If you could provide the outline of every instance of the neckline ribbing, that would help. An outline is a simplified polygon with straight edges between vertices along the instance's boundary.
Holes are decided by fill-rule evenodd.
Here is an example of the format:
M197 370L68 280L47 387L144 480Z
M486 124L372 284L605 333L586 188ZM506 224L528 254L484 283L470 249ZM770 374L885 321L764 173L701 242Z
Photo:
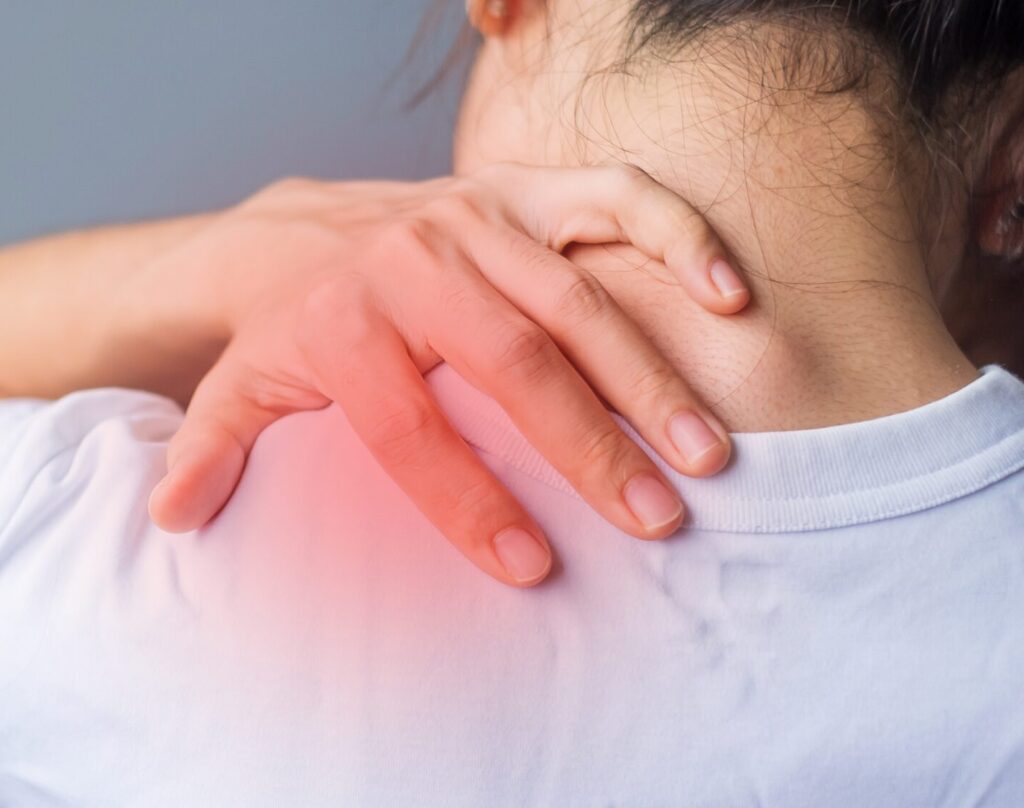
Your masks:
M972 493L1024 468L1024 383L999 366L986 366L977 380L946 397L913 410L863 422L811 430L733 434L734 456L728 468L713 478L691 479L671 469L621 416L613 416L677 487L688 506L687 525L697 529L729 532L772 533L826 529L878 521L934 507ZM452 424L470 445L498 457L522 472L572 496L580 497L558 471L523 437L498 403L467 383L450 365L441 364L429 373L426 380Z

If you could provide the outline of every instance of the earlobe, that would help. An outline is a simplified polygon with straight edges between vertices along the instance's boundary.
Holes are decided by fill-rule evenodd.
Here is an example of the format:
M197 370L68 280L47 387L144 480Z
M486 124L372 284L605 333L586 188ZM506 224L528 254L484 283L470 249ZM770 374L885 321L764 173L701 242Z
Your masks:
M511 20L513 10L514 0L467 0L467 15L471 24L485 36L493 36L503 33Z

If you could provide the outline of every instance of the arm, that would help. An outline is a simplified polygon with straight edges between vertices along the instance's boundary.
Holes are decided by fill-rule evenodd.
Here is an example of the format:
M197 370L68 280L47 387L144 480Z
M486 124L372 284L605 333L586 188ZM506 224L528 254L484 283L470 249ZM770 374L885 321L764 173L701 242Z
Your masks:
M156 258L188 240L215 218L211 213L174 219L116 226L46 237L0 250L0 397L20 396L55 397L85 387L118 386L146 389L186 402L202 374L212 365L227 339L213 312L201 312L196 277L157 278L143 270Z

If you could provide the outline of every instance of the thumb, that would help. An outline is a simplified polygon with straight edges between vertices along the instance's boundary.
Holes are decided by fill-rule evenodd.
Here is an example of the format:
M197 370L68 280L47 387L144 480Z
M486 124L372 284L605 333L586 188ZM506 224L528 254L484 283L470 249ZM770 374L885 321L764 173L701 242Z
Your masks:
M149 499L149 514L155 524L170 533L186 532L203 526L218 513L231 496L241 476L249 453L259 434L287 411L257 405L245 391L252 388L245 366L225 354L203 379L194 394L181 427L170 442L167 453L168 473L154 489Z

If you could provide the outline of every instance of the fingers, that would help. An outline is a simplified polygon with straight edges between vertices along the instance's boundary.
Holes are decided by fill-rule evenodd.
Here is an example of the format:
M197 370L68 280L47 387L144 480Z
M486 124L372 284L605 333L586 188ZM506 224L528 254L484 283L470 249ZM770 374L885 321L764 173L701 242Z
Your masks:
M682 502L648 455L624 434L605 407L550 337L475 273L460 281L459 291L447 293L448 311L435 311L429 337L434 348L466 378L500 403L525 436L598 512L622 530L640 538L663 538L679 527L683 516Z
M181 427L168 445L168 473L152 492L149 502L150 516L157 525L169 532L184 532L201 527L217 514L231 496L241 476L248 455L257 437L267 426L286 412L257 405L250 395L251 380L246 378L242 366L228 350L198 386Z
M508 491L500 483L451 426L434 401L405 344L390 322L365 310L358 314L349 309L332 321L316 316L314 329L303 339L303 347L321 390L343 408L352 427L392 479L436 527L472 562L496 579L512 586L532 586L545 578L552 566L551 550L541 529Z
M662 261L699 305L713 313L730 314L745 308L751 295L722 242L701 213L676 194L638 168L624 164L589 168L529 168L504 163L482 169L478 175L500 187L516 225L534 238L559 252L571 241L585 243L628 242L651 257Z
M599 394L637 429L654 449L679 472L696 477L713 474L725 467L730 455L730 441L726 429L689 388L679 374L591 274L526 237L514 235L516 250L494 248L495 239L471 231L468 240L480 270L511 302L552 336L556 344Z

